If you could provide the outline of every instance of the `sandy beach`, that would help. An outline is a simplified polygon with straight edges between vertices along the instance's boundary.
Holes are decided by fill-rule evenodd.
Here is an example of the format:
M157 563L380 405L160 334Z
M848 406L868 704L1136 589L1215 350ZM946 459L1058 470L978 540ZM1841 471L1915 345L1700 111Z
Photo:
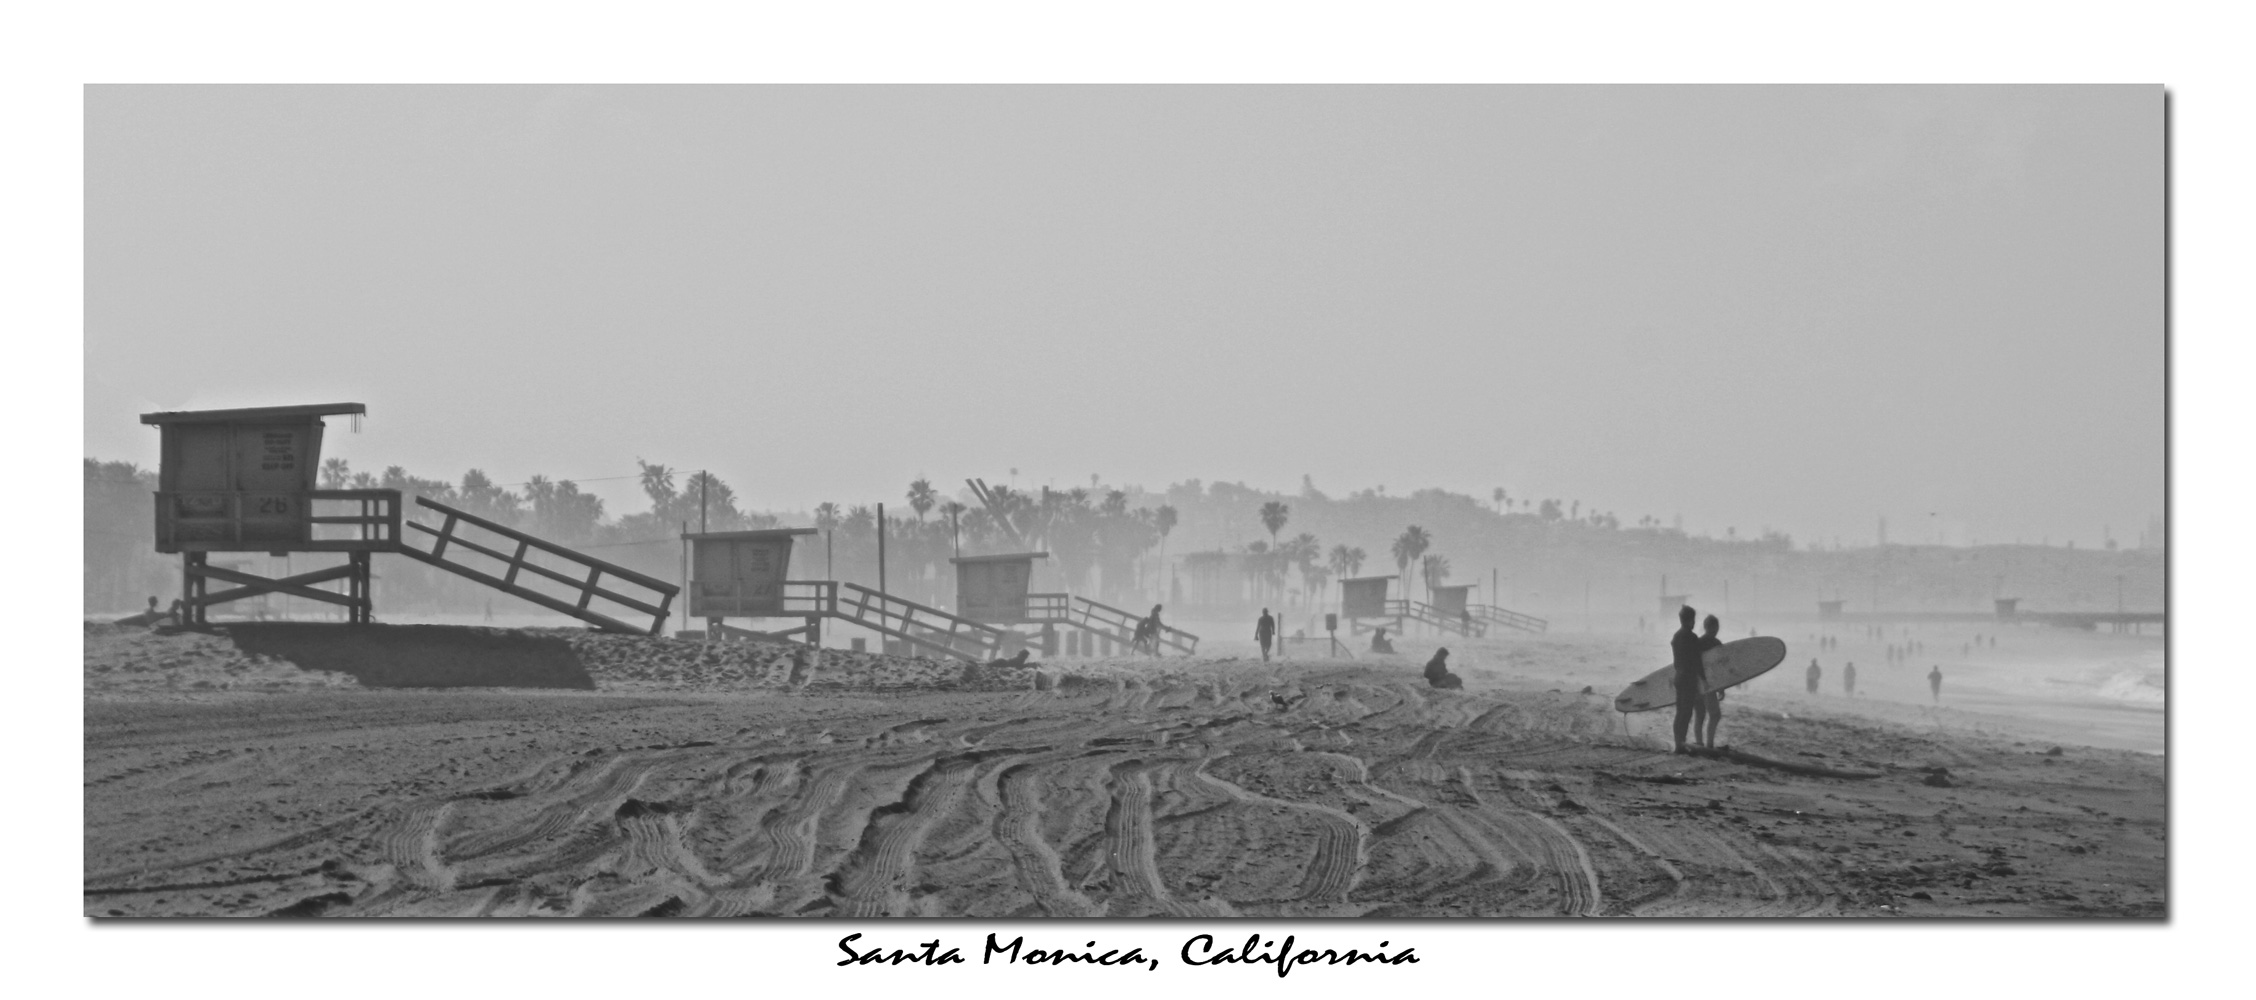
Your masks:
M84 912L89 916L1565 916L2160 917L2166 908L2160 705L2131 704L2105 726L2055 712L2016 714L1973 670L1940 708L1884 698L1807 698L1795 660L1730 700L1723 743L1792 768L1669 754L1663 718L1611 713L1611 695L1661 656L1647 637L1558 635L1451 643L1465 691L1432 691L1418 677L1427 641L1389 658L1315 659L1308 646L1273 664L1220 644L1198 659L1061 661L1015 670L790 646L611 636L561 630L376 628L347 644L332 626L267 626L214 635L88 624L85 635Z

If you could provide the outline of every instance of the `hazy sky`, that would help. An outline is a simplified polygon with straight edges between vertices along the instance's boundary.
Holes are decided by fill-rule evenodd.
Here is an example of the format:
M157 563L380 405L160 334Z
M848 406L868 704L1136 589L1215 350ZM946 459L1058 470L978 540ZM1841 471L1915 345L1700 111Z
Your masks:
M86 92L86 454L154 464L157 434L135 420L145 410L352 400L371 408L363 434L333 429L327 454L430 476L571 477L632 510L635 458L714 470L755 509L897 500L914 475L1074 485L1227 479L1292 491L1305 473L1333 494L1376 485L1571 499L1619 514L1865 542L1885 514L1894 540L2135 539L2163 492L2162 91L2157 87L1179 87L973 87L95 87Z

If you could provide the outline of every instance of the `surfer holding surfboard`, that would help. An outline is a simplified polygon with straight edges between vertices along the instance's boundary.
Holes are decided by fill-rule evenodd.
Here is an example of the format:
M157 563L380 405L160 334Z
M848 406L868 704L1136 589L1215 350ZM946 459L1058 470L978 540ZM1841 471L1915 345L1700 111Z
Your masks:
M1720 723L1720 705L1723 692L1712 688L1703 691L1699 700L1695 705L1693 723L1691 730L1692 737L1703 746L1713 748L1716 731ZM1725 645L1719 636L1721 620L1711 613L1703 621L1703 633L1700 639L1704 675L1706 655L1709 651Z
M1692 630L1697 613L1689 604L1679 608L1680 627L1671 639L1676 707L1673 728L1675 754L1686 753L1687 731L1704 696L1704 673L1701 638Z

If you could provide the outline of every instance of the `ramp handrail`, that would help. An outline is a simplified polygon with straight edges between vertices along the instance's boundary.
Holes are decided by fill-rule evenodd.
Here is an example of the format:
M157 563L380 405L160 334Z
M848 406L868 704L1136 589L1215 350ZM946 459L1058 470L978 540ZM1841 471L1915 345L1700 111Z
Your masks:
M942 654L978 662L998 655L1007 631L856 584L836 581L785 581L783 594L784 616L816 615L840 619Z
M256 491L232 490L176 490L155 492L156 546L158 552L253 550L321 552L389 551L396 547L401 534L401 491L391 489L360 490ZM246 519L285 524L293 521L304 526L305 537L292 539L264 538L247 540L243 538ZM359 514L313 514L315 503L359 502ZM357 527L350 537L318 537L320 525ZM210 532L183 532L183 527L220 528L225 537L202 537ZM182 507L200 507L216 514L183 516ZM276 513L257 512L259 508L280 505ZM292 510L290 506L302 502L302 509Z
M1387 601L1389 609L1399 617L1417 621L1457 634L1478 637L1486 631L1476 622L1469 628L1464 620L1442 614L1437 608L1423 602L1399 599Z
M1143 617L1084 597L1072 597L1074 613L1077 619L1073 623L1085 629L1108 632L1118 641L1124 644L1132 643L1135 630ZM1186 655L1195 655L1199 636L1162 624L1159 640L1162 645L1178 649ZM1090 622L1097 622L1105 627L1101 629Z
M547 608L589 622L605 630L630 634L659 635L679 587L420 496L415 503L444 515L445 521L438 529L412 519L405 524L433 537L428 551L409 545L403 536L398 551ZM647 630L626 624L589 608L593 598L600 597L654 617ZM464 548L501 561L507 566L506 574L498 577L447 559L449 547ZM527 571L578 590L576 604L516 584L518 577ZM456 535L457 525L467 522L515 542L514 552L502 552ZM568 575L527 561L526 556L534 549L589 569L584 577ZM615 577L657 592L655 605L599 585L604 576Z
M1509 610L1498 606L1481 604L1471 606L1478 618L1525 631L1541 633L1547 631L1547 620Z

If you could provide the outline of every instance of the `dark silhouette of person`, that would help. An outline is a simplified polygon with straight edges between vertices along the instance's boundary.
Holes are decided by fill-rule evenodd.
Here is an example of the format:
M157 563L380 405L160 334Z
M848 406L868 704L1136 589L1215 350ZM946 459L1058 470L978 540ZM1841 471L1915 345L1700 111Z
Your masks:
M1269 661L1271 644L1276 634L1276 624L1268 609L1264 608L1256 624L1255 637L1260 646L1264 662Z
M1844 668L1843 679L1845 695L1852 699L1855 695L1856 671L1853 662L1848 662Z
M1676 711L1673 724L1674 752L1680 754L1687 752L1686 737L1696 708L1703 694L1704 672L1701 656L1700 637L1692 630L1697 613L1690 605L1679 608L1680 628L1672 635L1671 646L1676 692Z
M1932 668L1928 678L1932 697L1935 703L1939 705L1939 697L1943 679L1943 675L1938 664Z
M1818 694L1822 672L1817 659L1813 658L1806 674L1807 691L1811 694Z
M1148 616L1137 622L1131 648L1147 651L1155 657L1161 655L1159 639L1162 633L1161 605L1155 604Z
M1446 662L1450 651L1446 648L1438 648L1433 656L1424 667L1424 676L1430 686L1440 689L1463 689L1462 679L1448 669Z
M1394 647L1386 640L1386 629L1382 627L1375 629L1370 649L1371 652L1378 653L1391 654L1395 652Z
M1703 691L1700 700L1695 706L1692 730L1693 737L1703 745L1712 748L1714 735L1720 721L1720 691ZM1724 644L1719 635L1720 622L1717 616L1710 614L1703 621L1703 633L1700 638L1704 674L1705 654L1710 650L1720 647Z

